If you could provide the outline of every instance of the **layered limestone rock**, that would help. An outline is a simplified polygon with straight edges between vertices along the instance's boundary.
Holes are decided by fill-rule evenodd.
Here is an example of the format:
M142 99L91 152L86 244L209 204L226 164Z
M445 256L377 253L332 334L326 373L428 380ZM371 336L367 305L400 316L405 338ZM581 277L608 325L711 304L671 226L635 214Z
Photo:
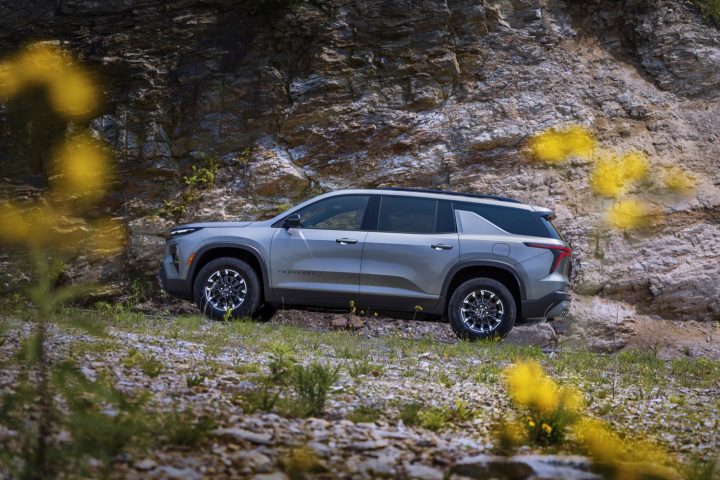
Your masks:
M123 265L152 276L161 256L162 234L174 221L266 217L284 206L329 189L396 185L441 188L503 195L556 209L558 225L575 251L572 274L575 291L585 295L606 295L634 305L640 312L668 318L710 320L720 318L720 174L718 169L720 117L720 33L687 1L625 1L495 0L317 0L253 15L236 2L127 0L122 2L48 1L6 2L0 21L0 55L8 55L30 39L59 39L97 71L105 89L106 103L88 127L114 147L121 176L104 209L125 218L131 235ZM608 229L603 218L609 202L596 197L587 185L592 162L575 159L555 167L530 163L524 153L529 135L565 122L585 125L598 137L600 146L613 152L640 151L651 159L653 176L669 165L685 167L698 181L691 195L666 195L656 177L627 193L629 198L646 198L658 209L660 219L650 232L621 232ZM44 180L40 147L52 144L44 133L62 134L64 127L47 118L32 121L27 106L18 99L0 106L0 148L7 153L9 184L20 185ZM213 187L188 195L183 178L204 159L215 158L219 167Z

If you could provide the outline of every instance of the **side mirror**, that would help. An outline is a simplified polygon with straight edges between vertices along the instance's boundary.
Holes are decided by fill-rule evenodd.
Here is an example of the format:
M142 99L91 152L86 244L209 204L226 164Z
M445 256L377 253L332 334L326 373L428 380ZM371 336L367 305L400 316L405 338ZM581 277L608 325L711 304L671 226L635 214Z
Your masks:
M300 228L301 226L300 215L296 213L294 213L285 218L283 225L284 229L295 228Z

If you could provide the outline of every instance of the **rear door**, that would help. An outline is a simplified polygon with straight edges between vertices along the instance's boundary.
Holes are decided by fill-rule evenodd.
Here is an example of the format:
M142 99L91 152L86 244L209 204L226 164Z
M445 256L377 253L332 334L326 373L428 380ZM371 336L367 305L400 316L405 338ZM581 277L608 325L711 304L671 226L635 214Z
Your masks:
M459 243L451 202L420 197L382 195L378 217L377 231L370 231L365 238L360 277L360 298L363 306L380 309L389 308L412 309L416 306L429 307L437 304L446 275L459 260Z
M274 292L289 304L332 306L348 306L351 299L358 301L359 289L359 279L362 251L367 232L362 229L370 195L344 195L324 199L307 206L297 212L300 216L301 227L287 229L280 227L274 235L271 246L271 276Z

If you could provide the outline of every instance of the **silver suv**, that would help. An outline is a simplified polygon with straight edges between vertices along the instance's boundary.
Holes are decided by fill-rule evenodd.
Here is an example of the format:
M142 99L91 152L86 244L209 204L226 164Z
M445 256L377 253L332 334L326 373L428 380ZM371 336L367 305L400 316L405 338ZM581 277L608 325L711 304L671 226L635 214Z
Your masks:
M551 223L552 211L505 198L435 190L389 189L345 190L324 194L298 205L269 220L253 222L220 222L188 224L171 229L160 276L163 288L169 293L195 302L201 310L212 318L256 316L280 306L297 306L347 309L351 303L365 312L418 312L446 317L458 337L474 340L506 335L515 323L541 321L563 316L570 305L566 287L571 251Z

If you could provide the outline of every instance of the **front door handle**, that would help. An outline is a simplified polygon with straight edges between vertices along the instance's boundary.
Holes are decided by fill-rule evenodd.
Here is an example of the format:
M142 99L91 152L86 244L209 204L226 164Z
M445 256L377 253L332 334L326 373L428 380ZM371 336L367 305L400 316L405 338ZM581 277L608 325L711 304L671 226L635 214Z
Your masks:
M431 248L435 250L448 250L453 248L453 246L452 245L442 244L434 244L430 246L432 247Z
M357 244L358 240L356 239L342 238L338 238L340 239L336 239L336 242L342 245Z

